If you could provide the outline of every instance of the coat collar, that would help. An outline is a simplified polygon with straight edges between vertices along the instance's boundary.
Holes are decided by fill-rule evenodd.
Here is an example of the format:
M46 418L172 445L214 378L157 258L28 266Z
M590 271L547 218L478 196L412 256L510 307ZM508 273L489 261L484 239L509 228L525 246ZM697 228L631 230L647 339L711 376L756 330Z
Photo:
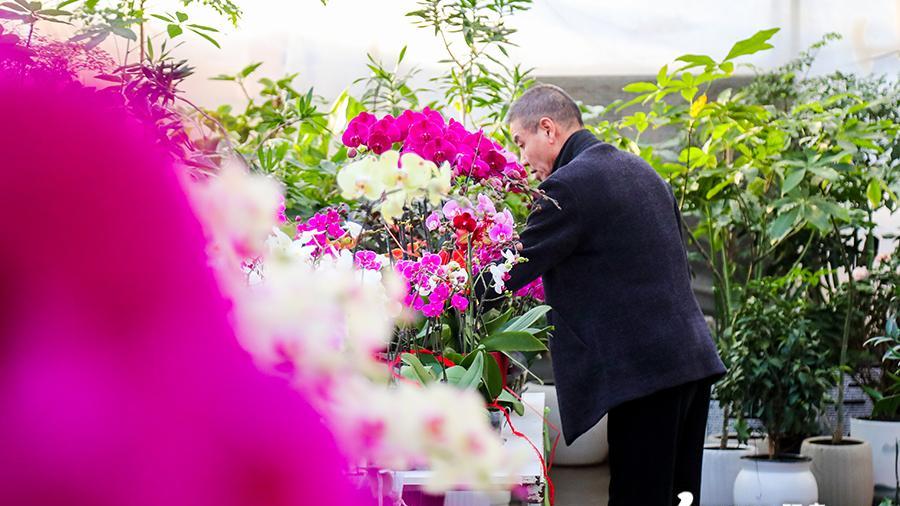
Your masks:
M584 151L592 146L601 142L591 132L586 129L581 129L572 134L566 141L555 161L551 172L554 172L561 167L567 164Z

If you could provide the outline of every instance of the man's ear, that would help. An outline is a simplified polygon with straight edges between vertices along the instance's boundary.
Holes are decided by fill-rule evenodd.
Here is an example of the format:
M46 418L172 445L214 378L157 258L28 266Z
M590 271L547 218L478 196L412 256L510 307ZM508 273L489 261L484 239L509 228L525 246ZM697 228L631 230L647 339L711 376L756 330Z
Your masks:
M551 118L547 117L542 117L539 121L539 131L540 135L546 136L550 138L551 143L554 141L557 134L558 129L556 124Z

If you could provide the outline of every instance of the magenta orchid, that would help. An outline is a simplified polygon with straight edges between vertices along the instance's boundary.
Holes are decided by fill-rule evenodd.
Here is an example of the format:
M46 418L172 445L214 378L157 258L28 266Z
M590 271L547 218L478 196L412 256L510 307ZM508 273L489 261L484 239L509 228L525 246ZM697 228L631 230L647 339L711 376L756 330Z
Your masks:
M515 156L487 136L484 131L470 132L460 123L452 119L446 121L440 112L425 108L422 112L406 110L396 118L388 114L380 119L364 111L351 120L342 137L343 145L353 149L364 147L377 155L391 149L397 143L401 143L401 152L413 152L438 165L450 163L455 177L464 177L475 182L484 181L491 187L517 191L524 188L527 174L523 166L517 162Z
M353 246L358 232L358 226L349 222L345 222L344 218L336 209L326 209L316 214L307 221L299 221L297 225L298 239L306 246L314 247L312 254L313 258L318 258L324 255L335 256L339 250L348 248Z

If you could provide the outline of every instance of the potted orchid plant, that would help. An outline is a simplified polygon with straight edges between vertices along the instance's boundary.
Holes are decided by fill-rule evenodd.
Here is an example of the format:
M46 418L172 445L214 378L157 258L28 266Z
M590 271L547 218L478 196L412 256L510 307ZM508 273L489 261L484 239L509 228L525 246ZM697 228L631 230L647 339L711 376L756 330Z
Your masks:
M510 269L521 260L516 247L518 238L514 216L503 200L512 193L527 199L532 195L525 170L515 157L483 131L472 132L451 118L448 122L439 112L426 108L422 111L407 110L395 118L390 115L379 118L364 111L350 121L342 137L351 161L336 174L342 197L350 204L342 209L327 209L298 224L299 243L313 249L316 256L348 256L364 275L381 277L385 272L397 278L403 287L403 302L408 318L396 327L394 338L384 357L390 365L397 380L424 384L442 382L482 392L487 405L498 413L502 407L522 413L524 408L517 396L530 359L543 350L549 329L540 280L512 294L504 286ZM511 385L507 378L511 367L519 373ZM474 289L479 282L490 288L483 294Z

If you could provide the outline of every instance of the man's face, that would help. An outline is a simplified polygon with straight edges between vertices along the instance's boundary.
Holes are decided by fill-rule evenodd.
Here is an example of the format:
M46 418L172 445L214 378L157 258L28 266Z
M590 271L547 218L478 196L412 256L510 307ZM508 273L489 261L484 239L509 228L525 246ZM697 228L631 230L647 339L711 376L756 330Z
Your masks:
M530 167L538 180L543 181L551 174L552 168L559 151L555 138L556 130L553 126L546 128L539 127L535 130L523 126L520 121L515 120L510 123L510 132L513 140L520 150L521 164Z

